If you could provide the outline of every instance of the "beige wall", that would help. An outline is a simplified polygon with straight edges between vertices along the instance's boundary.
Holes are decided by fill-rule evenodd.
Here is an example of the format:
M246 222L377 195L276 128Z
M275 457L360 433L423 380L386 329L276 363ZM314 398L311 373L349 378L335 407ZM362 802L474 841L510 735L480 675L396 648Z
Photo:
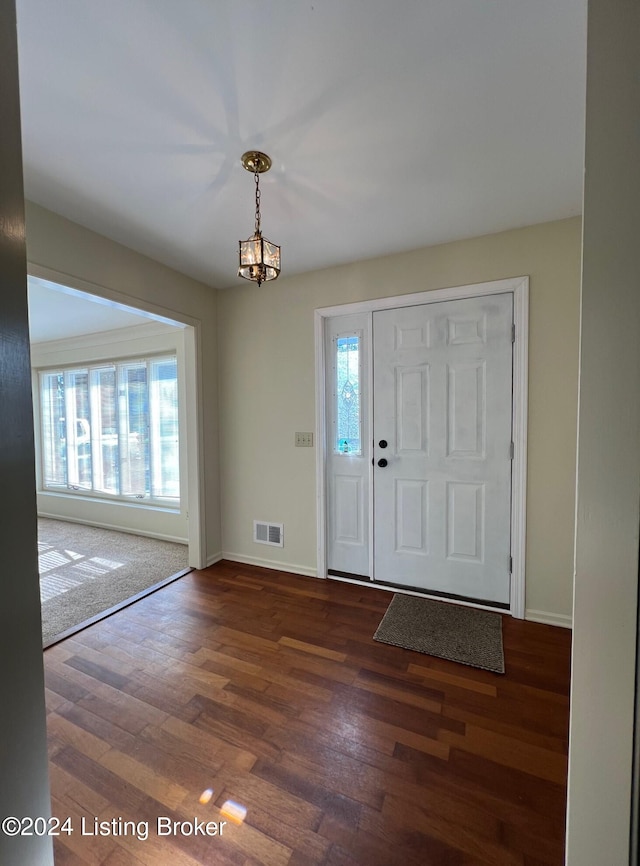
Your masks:
M572 866L625 866L638 863L638 851L629 856L630 801L634 747L638 582L638 531L640 520L640 301L639 278L640 195L638 106L640 102L640 4L629 0L590 0L588 29L583 268L581 313L580 391L577 490L575 584L566 862ZM636 739L640 733L636 716Z
M218 460L218 418L216 320L216 291L200 283L37 205L27 202L27 255L29 264L46 268L57 274L59 282L65 283L65 277L90 283L95 287L95 294L110 297L114 292L133 306L153 309L179 321L196 320L201 323L201 350L200 367L202 390L201 407L204 431L202 476L204 480L204 506L206 526L205 558L213 559L220 551L220 526Z
M527 579L526 606L530 616L568 624L571 611L572 596L581 220L575 218L294 276L258 287L245 283L219 294L221 481L223 552L246 561L283 564L293 570L314 573L316 562L316 515L315 449L294 448L294 432L315 430L313 310L319 307L523 275L530 275L530 348ZM285 523L285 547L273 548L252 543L252 519Z

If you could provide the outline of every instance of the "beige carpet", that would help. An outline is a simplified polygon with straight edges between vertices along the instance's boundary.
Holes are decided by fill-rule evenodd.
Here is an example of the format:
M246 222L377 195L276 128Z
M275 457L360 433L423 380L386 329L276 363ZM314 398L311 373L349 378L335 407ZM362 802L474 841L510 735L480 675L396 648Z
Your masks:
M186 545L174 543L57 520L40 518L38 522L39 567L44 646L48 646L70 630L112 608L125 605L129 599L172 576L188 568L188 550Z

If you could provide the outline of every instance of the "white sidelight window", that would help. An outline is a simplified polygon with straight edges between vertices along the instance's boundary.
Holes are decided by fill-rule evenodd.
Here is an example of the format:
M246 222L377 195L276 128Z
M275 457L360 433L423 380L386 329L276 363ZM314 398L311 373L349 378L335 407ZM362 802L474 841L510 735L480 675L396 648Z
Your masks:
M71 368L39 371L43 489L76 493L82 492L101 497L145 500L161 504L179 506L179 450L177 360L175 355L130 361L118 361Z
M360 393L361 389L361 360L360 356L361 332L338 335L335 340L335 425L334 446L336 453L362 454L361 431L362 422Z

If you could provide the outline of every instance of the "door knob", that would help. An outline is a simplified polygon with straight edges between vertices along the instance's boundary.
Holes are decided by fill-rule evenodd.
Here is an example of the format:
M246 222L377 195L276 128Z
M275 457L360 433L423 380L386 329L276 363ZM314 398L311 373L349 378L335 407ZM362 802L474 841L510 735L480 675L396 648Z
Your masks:
M379 447L384 449L385 448L386 448L388 444L387 440L383 439L382 438L379 442Z
M387 459L383 458L382 458L378 460L378 466L382 468L386 467L388 464L388 463Z

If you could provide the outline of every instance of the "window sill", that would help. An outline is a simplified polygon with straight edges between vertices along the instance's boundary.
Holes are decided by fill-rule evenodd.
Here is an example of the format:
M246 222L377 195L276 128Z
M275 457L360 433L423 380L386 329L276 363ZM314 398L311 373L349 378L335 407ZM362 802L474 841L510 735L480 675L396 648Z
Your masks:
M103 506L116 506L123 509L143 510L151 512L176 515L182 514L180 506L161 505L143 500L130 501L125 499L111 498L105 498L69 491L56 491L48 489L39 489L36 495L50 500L83 502Z

